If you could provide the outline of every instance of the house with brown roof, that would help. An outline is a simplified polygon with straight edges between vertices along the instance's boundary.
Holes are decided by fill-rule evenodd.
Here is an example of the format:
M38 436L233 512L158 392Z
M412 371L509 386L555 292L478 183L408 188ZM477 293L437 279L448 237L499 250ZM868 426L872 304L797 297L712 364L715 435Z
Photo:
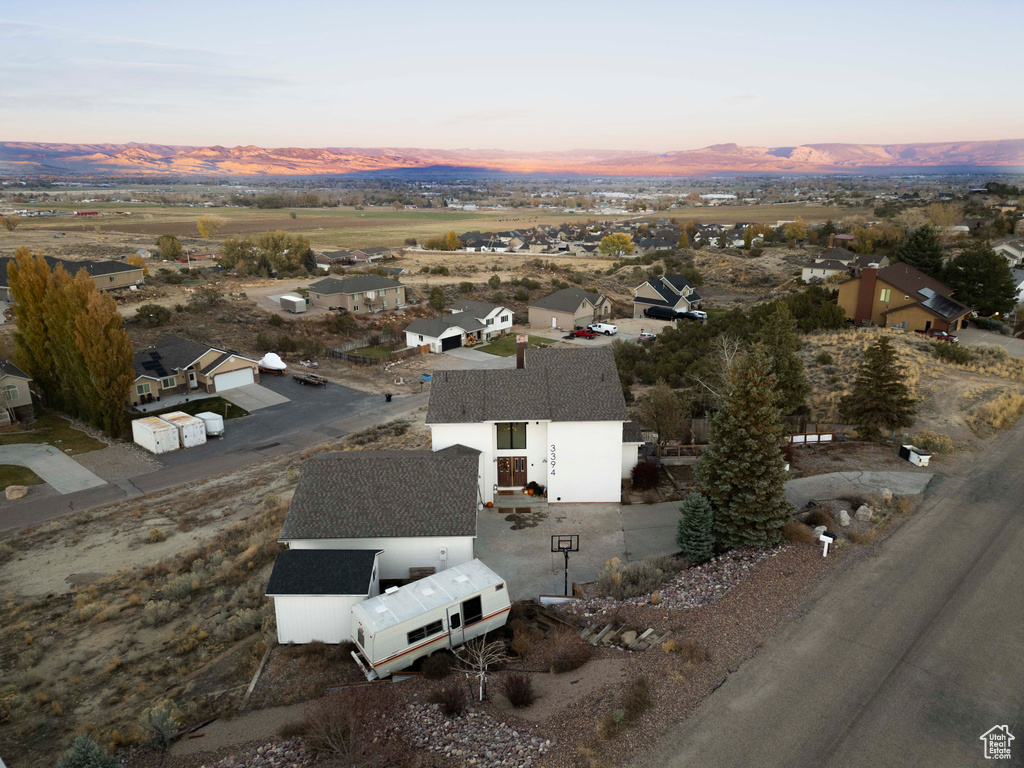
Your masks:
M181 337L170 335L162 338L154 345L135 353L132 366L136 375L130 395L131 405L154 402L171 395L181 395L193 392L215 393L259 382L259 370L257 362L232 351L203 344Z
M841 283L838 292L838 304L854 322L902 328L906 330L925 331L931 329L953 332L959 328L961 320L973 310L952 297L953 291L943 283L902 262L882 268L865 267L858 276Z

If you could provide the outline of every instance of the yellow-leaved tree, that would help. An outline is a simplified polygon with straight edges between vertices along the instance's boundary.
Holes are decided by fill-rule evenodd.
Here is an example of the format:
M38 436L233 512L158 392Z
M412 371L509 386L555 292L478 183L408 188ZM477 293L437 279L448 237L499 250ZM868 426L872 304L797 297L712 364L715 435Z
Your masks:
M142 256L138 254L130 254L126 259L126 263L135 266L140 267L143 271L143 276L148 278L149 274L148 266L147 266Z
M15 323L13 338L13 357L15 364L30 377L39 393L46 401L54 395L55 380L53 360L48 344L45 316L47 293L51 275L49 267L41 255L33 255L26 246L15 250L14 260L7 264L9 290L13 299L12 306Z
M634 251L634 246L631 236L625 233L616 233L603 237L598 248L601 253L619 256L632 254Z
M207 238L213 238L219 230L227 221L223 218L218 216L208 215L197 217L196 222L197 230L202 237Z
M89 375L97 393L96 403L98 410L95 424L111 436L123 434L127 421L125 407L134 377L132 368L133 350L115 301L108 295L94 290L88 297L85 316L78 328L78 343L82 351Z

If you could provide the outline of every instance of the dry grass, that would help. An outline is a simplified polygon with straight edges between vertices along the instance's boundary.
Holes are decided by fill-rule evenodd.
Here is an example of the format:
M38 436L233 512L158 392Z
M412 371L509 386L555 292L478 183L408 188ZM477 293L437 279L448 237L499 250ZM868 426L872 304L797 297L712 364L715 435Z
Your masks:
M877 530L873 528L868 531L863 533L852 530L847 531L847 538L851 543L859 545L867 545L873 542L877 536Z
M611 596L618 600L624 600L654 592L684 567L681 562L669 556L665 556L632 563L623 564L618 557L608 561L595 580L602 594Z
M796 520L788 522L781 530L786 539L792 543L813 544L817 543L812 528L804 523Z
M550 658L550 668L553 673L559 674L575 670L582 666L591 659L594 653L593 647L579 636L574 630L565 629L555 633L545 642L546 648L544 649Z
M1006 391L1001 393L993 400L974 409L968 417L967 422L972 429L979 433L984 433L990 430L1003 430L1011 428L1024 413L1024 393Z
M913 444L918 447L937 455L949 454L954 452L955 448L952 438L945 434L936 432L929 430L923 430L913 437Z

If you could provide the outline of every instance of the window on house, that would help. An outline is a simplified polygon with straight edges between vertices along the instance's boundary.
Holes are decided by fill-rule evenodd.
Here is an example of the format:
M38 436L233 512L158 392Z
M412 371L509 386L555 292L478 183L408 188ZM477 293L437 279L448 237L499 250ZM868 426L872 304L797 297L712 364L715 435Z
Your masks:
M176 384L176 377L168 377L160 380L160 386L162 389L173 388Z
M109 282L114 282L114 277L112 276L110 277L109 278Z
M489 318L485 320L485 325L489 326L494 324L494 322L493 318Z
M355 312L359 311L359 307L358 305L354 305L352 311Z
M418 338L418 339L421 343L424 339L423 335L419 335Z
M407 639L409 645L427 638L440 632L443 630L443 622L439 620L407 633Z
M146 395L150 393L150 385L148 382L138 383L136 387L137 394L142 395Z
M507 315L503 315L501 318L501 322L504 323L509 322L509 316Z
M526 422L512 422L510 423L500 423L496 425L497 431L497 448L500 450L517 450L526 449Z
M5 385L4 390L8 401L13 401L19 398L19 388L15 385Z
M881 289L880 300L883 302L889 302L891 298L891 289L885 288Z

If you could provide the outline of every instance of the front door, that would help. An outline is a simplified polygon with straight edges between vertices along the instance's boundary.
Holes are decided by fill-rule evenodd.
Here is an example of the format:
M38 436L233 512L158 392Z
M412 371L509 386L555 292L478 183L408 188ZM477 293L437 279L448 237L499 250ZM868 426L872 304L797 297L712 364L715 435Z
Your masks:
M513 483L512 476L512 458L508 457L498 457L497 462L498 479L497 482L499 487L511 487Z
M512 462L512 486L524 486L527 484L526 457L513 457Z
M926 321L924 330L927 331L931 329L932 325L932 321Z
M462 617L460 613L460 609L456 607L449 607L447 610L450 644L452 648L462 645L464 641L464 628L462 622Z
M195 371L189 371L188 375L189 385L190 389L194 389L198 387L196 375Z

